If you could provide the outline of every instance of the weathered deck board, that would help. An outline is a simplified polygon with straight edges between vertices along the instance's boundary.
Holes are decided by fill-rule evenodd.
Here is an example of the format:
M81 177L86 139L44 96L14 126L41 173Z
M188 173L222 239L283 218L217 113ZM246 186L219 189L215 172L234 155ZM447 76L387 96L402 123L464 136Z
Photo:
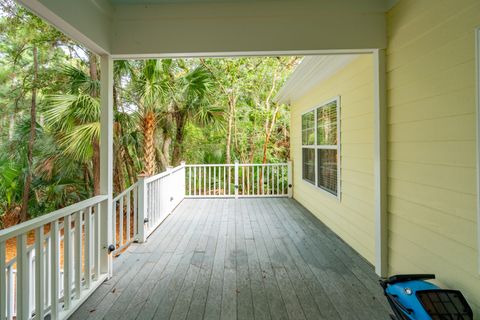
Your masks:
M304 208L293 200L270 198L246 199L196 199L184 200L171 216L166 219L144 244L134 244L114 262L114 276L99 287L96 291L73 315L73 319L273 319L388 319L388 306L385 302L372 267L362 258Z

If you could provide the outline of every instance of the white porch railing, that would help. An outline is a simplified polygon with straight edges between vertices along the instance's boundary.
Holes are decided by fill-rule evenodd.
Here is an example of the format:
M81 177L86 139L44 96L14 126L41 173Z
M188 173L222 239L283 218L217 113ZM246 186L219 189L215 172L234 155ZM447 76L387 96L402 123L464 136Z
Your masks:
M290 161L289 163L267 164L222 164L186 165L186 185L185 198L222 197L287 197L291 196L292 174Z
M138 224L144 226L144 228L140 228L138 234L137 238L139 242L143 242L178 205L184 199L185 193L185 162L174 168L169 168L164 172L154 176L148 177L141 177L138 182L139 184L139 207Z
M138 189L139 183L137 182L119 194L113 199L112 208L112 228L113 244L115 247L114 254L120 252L134 241L137 239L138 233Z
M140 176L138 181L113 199L113 212L112 217L114 253L120 252L131 243L134 241L143 242L175 208L184 198L185 165L183 162L180 166L173 168L168 168L165 172L149 177Z
M68 317L95 289L109 274L101 272L101 217L100 204L107 200L107 196L97 196L92 198L7 229L0 231L0 270L4 270L0 275L0 311L1 319L28 319L32 318L43 319L46 314L50 314L52 319L62 319ZM6 263L6 241L16 238L16 257ZM34 242L30 246L26 245L30 242Z

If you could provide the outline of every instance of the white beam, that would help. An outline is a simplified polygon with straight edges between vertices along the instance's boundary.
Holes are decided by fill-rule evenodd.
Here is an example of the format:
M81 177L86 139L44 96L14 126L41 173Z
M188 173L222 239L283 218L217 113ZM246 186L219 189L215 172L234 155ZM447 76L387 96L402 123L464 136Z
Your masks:
M113 229L111 212L112 212L113 176L113 61L109 55L102 55L100 60L101 76L100 90L101 96L101 113L100 158L100 191L102 195L107 195L108 199L102 203L100 210L101 212L101 239L102 249L100 267L100 273L111 273L110 261L110 256L108 252L108 247L112 242L112 235Z
M302 50L332 50L386 48L385 6L364 2L359 3L350 1L351 7L347 6L344 1L277 1L273 6L271 2L248 1L231 3L173 3L158 5L119 5L115 7L112 30L112 55L116 58L130 57L197 56L228 55L232 53L253 52L262 55L273 52L292 52Z
M385 50L373 50L374 76L374 180L375 202L375 270L378 275L384 277L388 276L388 234L387 179L387 116L386 93L386 81Z
M477 107L476 111L477 113L476 117L477 139L477 177L477 264L479 274L480 272L480 27L475 30L476 50L476 78L477 82L476 87L476 100Z

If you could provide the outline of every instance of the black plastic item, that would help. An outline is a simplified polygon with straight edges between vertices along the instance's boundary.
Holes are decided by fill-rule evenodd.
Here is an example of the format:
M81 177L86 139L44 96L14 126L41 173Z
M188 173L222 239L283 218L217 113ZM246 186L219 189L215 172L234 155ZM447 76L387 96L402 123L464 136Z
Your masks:
M116 247L115 249L115 245L112 244L108 246L108 252L109 254L113 252L114 250L115 252Z
M395 320L407 320L411 319L406 316L407 315L411 315L414 311L410 309L403 306L398 300L398 296L394 295L386 294L387 300L395 314L395 316L390 316Z
M381 286L385 289L387 285L392 284L409 281L420 280L428 280L435 279L435 275L433 274L407 274L403 275L395 275L390 277L386 279L381 279L380 282Z
M441 320L445 319L460 320L473 320L473 312L461 292L457 290L423 290L416 292L416 296L428 314L431 316L432 320Z

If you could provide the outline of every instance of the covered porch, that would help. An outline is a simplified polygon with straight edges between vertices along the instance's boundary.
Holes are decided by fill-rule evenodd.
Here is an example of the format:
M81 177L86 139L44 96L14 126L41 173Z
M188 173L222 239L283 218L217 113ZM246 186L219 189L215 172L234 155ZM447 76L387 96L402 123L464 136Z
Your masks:
M115 318L210 318L383 319L389 314L377 282L379 275L386 275L387 257L385 172L386 168L385 129L385 37L384 14L390 5L383 1L355 5L346 13L344 4L304 1L300 7L296 2L277 3L272 13L270 5L253 2L194 5L131 5L114 1L69 2L53 1L19 1L25 6L92 50L100 56L100 195L33 220L0 233L0 270L7 270L0 278L0 315L8 319ZM113 85L115 59L159 57L185 57L343 54L347 53L372 54L375 67L375 120L373 124L375 141L375 269L313 216L293 200L293 171L290 164L273 164L182 165L152 177L140 177L139 181L114 198L113 189L114 136ZM160 39L158 30L185 30L184 18L174 19L174 25L164 26L169 16L190 16L197 11L189 28L189 36L171 34ZM16 261L5 261L5 242L10 239L17 240ZM324 31L335 26L343 32L335 35ZM26 240L31 233L35 233L33 245ZM321 18L311 13L325 10ZM283 17L288 17L290 24L284 24ZM231 20L231 11L239 16Z
M185 199L178 206L152 234L144 244L132 244L113 261L113 276L102 284L72 315L72 319L301 319L388 319L388 308L372 266L347 245L308 211L294 200L287 197Z

